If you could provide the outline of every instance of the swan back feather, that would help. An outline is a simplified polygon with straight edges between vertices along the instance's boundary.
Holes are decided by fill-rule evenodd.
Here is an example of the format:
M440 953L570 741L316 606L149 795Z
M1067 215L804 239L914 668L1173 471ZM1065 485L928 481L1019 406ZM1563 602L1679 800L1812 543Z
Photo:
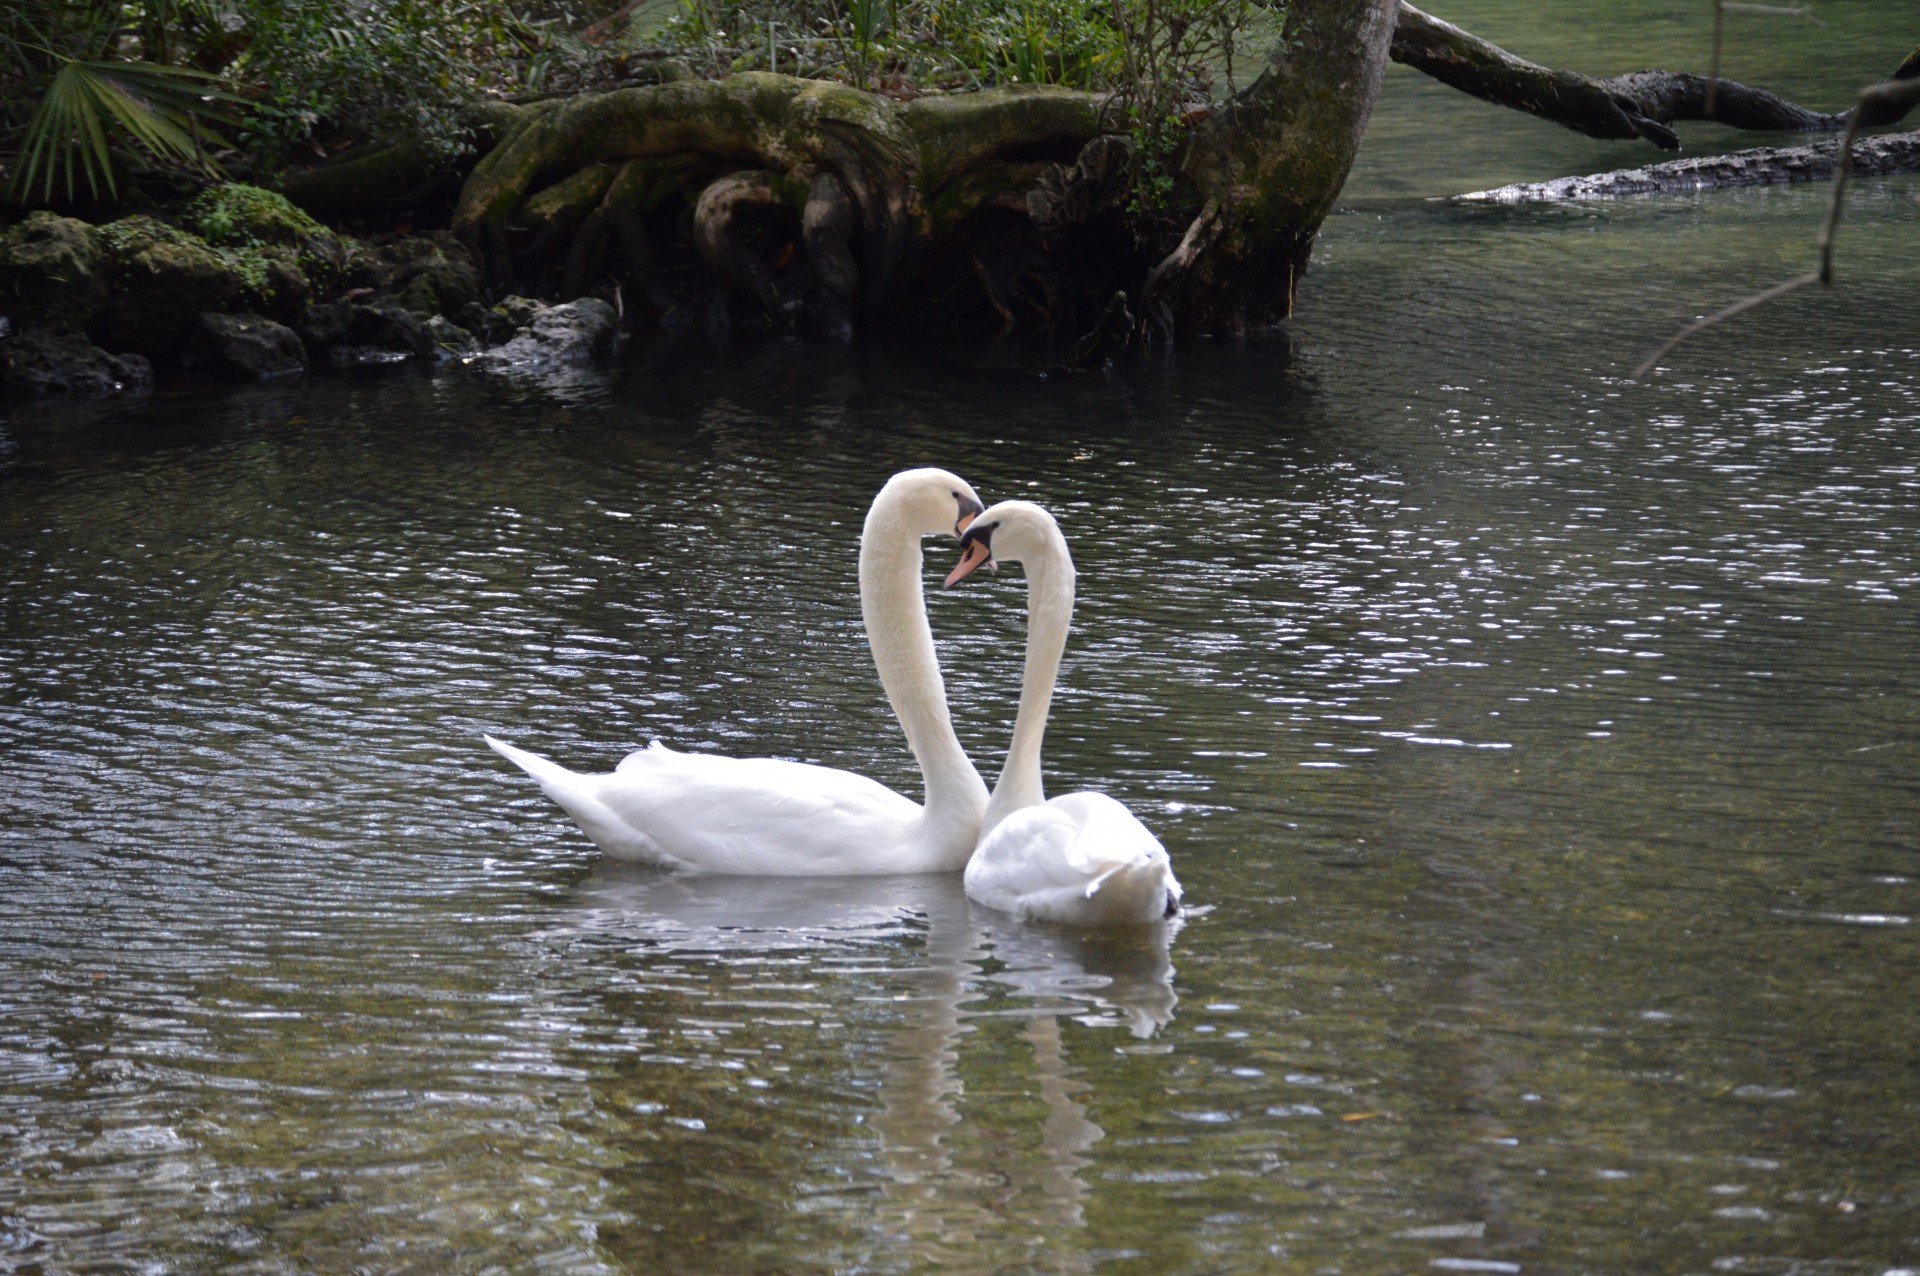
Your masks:
M962 537L963 558L946 583L956 584L978 565L998 559L1025 563L1029 603L1028 641L1019 711L1006 761L986 808L980 840L965 870L966 893L978 902L1029 919L1088 926L1152 922L1177 914L1183 894L1163 845L1124 805L1102 792L1077 792L1046 800L1042 785L1041 747L1072 616L1076 577L1069 549L1054 519L1044 508L1027 501L1007 501L986 509Z
M860 558L862 611L877 669L927 782L924 806L852 772L793 761L676 752L657 742L626 757L610 774L580 774L488 736L488 745L529 774L609 857L710 873L807 876L954 871L963 866L975 843L988 792L953 731L921 590L922 536L961 531L982 506L970 486L949 471L927 468L895 474L876 497L863 528Z

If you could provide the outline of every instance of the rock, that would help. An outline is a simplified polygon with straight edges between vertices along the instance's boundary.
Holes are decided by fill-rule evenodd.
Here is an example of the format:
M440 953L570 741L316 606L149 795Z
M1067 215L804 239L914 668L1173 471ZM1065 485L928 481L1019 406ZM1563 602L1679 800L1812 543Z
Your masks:
M517 331L529 327L537 316L548 307L544 302L517 295L508 295L493 308L506 322L511 329Z
M610 305L595 298L583 298L575 301L547 307L536 313L525 330L505 344L478 354L473 360L474 364L495 371L537 374L561 368L576 367L613 355L626 338L617 314Z
M107 307L108 287L102 268L107 253L97 230L88 223L41 210L30 213L0 239L0 305L23 326L81 333L96 332Z
M353 344L400 352L415 357L431 356L437 347L419 316L391 302L369 305L354 304L348 336Z
M183 221L239 270L247 285L247 308L284 322L294 322L315 293L334 291L342 276L342 264L353 254L350 242L314 220L280 194L240 183L222 183L204 191L183 210Z
M391 303L363 304L344 300L311 306L295 330L315 362L338 368L390 363L435 355L439 346L419 317Z
M484 345L498 345L510 340L515 334L516 328L499 306L489 307L477 302L470 302L451 317L461 326L475 335Z
M341 299L311 304L291 326L311 355L317 356L328 347L345 343L352 319L353 303Z
M221 376L258 380L303 373L306 367L306 352L300 339L288 326L251 314L212 313L201 315L198 329L186 351L188 368Z
M483 348L479 340L470 332L441 315L433 315L426 322L426 331L435 343L437 357L442 360L468 356L479 353Z
M480 280L463 247L444 231L429 235L404 239L379 247L356 258L349 279L354 286L367 288L422 318L438 313L454 319L480 296Z
M213 245L276 244L323 254L331 253L338 237L280 194L240 183L220 183L202 192L185 209L183 217L206 242Z
M99 231L109 253L111 292L105 327L110 343L158 359L176 358L198 329L198 319L203 313L228 311L248 286L238 267L195 236L143 215L112 222Z
M41 327L25 329L7 343L0 358L0 373L9 394L25 397L105 398L120 394L140 394L151 388L153 380L152 364L139 354L110 355L75 333Z

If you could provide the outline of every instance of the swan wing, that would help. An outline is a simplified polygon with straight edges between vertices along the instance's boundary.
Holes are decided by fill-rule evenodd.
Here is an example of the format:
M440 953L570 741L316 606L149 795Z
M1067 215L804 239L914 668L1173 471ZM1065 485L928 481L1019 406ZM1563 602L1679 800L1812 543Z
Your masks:
M844 770L775 759L740 759L678 752L657 743L626 757L610 775L581 775L489 738L490 745L528 772L610 857L708 873L808 876L912 871L911 839L922 811L917 804L868 778Z
M1176 909L1182 893L1163 845L1121 803L1102 793L1073 793L1012 812L983 837L964 873L967 892L976 901L1023 917L1087 925L1156 921Z

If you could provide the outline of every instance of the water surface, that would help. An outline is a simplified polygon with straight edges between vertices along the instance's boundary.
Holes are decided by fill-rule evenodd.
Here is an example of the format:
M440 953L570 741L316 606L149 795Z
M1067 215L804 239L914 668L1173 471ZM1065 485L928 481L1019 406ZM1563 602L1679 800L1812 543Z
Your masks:
M1919 908L1920 366L1913 250L1920 184L1863 184L1845 223L1844 295L1803 295L1691 343L1644 383L1624 374L1681 321L1805 268L1825 192L1788 188L1570 208L1463 208L1360 184L1327 233L1289 331L1099 378L1064 378L983 348L669 347L559 389L397 373L101 408L15 410L0 434L0 1270L30 1273L381 1271L1897 1272L1920 1268ZM1082 570L1080 610L1047 753L1054 789L1097 786L1124 798L1168 843L1196 912L1173 930L1097 938L1023 927L969 906L951 877L816 883L683 878L610 864L477 737L489 730L587 769L647 741L822 761L913 785L858 631L853 549L867 500L892 470L930 461L1059 513ZM1004 744L1018 672L1022 584L1017 568L931 599L964 741L990 770ZM1449 192L1402 152L1389 97L1375 170L1414 174L1419 196ZM1578 31L1549 48L1488 30L1541 60L1578 61ZM1496 150L1506 115L1472 140Z

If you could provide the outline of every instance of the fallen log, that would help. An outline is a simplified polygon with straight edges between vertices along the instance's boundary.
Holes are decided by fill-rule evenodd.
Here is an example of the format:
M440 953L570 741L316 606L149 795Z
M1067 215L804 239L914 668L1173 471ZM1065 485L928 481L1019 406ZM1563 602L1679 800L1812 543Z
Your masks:
M1649 194L1675 194L1715 188L1832 180L1836 174L1840 147L1838 140L1791 148L1754 148L1722 155L1694 157L1604 173L1517 184L1454 196L1456 202L1505 204L1613 198ZM1880 176L1920 171L1920 130L1853 141L1851 170L1855 175Z

